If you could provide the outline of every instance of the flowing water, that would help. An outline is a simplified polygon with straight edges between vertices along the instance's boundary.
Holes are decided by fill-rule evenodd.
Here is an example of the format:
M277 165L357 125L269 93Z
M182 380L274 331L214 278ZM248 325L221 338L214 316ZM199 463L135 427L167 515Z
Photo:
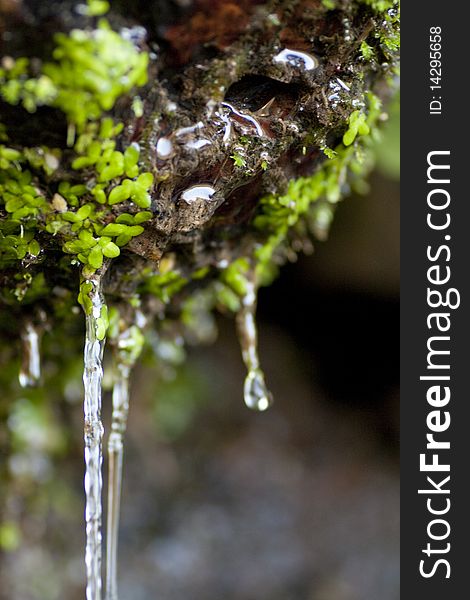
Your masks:
M130 367L122 361L117 360L115 368L115 380L113 390L113 403L111 431L108 442L108 499L107 532L106 600L117 600L117 555L122 478L123 456L123 436L126 429L129 404L129 383Z
M136 320L137 324L126 329L119 334L116 342L114 356L114 381L112 403L112 416L111 431L108 441L108 503L107 526L106 585L106 600L118 600L117 571L117 556L123 461L123 437L126 430L129 405L129 379L132 368L140 353L142 347L143 339L140 329L145 324L145 320L139 312Z
M255 410L263 411L270 407L273 400L272 395L266 385L263 372L260 367L258 352L258 344L256 323L255 319L256 307L256 289L254 283L249 281L247 291L242 300L242 305L237 317L237 325L238 335L242 351L242 357L248 372L244 384L244 399L247 406Z
M92 303L92 312L86 316L86 333L84 353L84 371L83 375L84 391L84 410L85 472L84 484L86 499L85 513L86 531L86 546L85 553L86 575L86 600L101 600L102 581L101 576L101 549L102 535L101 531L102 513L102 445L103 427L101 419L101 386L103 374L102 362L104 343L99 333L100 321L105 305L99 282L93 282L93 286L90 296Z
M21 335L22 343L22 360L19 375L19 384L23 387L33 386L38 383L41 375L40 354L40 336L38 331L32 323L28 321L25 325Z

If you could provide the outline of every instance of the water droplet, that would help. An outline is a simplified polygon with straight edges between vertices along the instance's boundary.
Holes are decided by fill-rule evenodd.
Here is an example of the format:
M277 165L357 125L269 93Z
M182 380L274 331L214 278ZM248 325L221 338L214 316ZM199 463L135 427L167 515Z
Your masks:
M277 63L285 64L308 71L316 69L319 65L318 59L314 56L308 53L290 49L284 49L273 58L273 61Z
M195 185L187 189L182 193L181 197L187 204L191 204L199 200L210 201L215 193L215 189L211 186L207 184L203 184L201 185Z
M166 107L166 108L169 113L172 113L176 112L178 107L176 103L172 101L168 101Z
M100 340L99 330L102 326L101 321L105 305L99 281L92 281L92 288L89 294L92 305L91 313L86 315L86 331L84 353L84 369L83 373L84 393L84 412L85 472L84 483L86 502L85 510L86 538L85 560L86 570L86 600L100 600L102 584L101 577L101 549L102 535L101 531L102 511L102 445L103 427L101 419L101 386L103 374L102 363L104 340Z
M121 37L131 42L136 46L141 45L145 40L147 36L147 32L145 28L137 25L130 28L125 27L121 28L120 33Z
M40 336L37 330L31 322L27 322L21 334L22 344L22 361L19 376L19 382L22 388L33 386L38 383L41 375L40 354Z
M247 406L253 410L263 411L270 407L273 401L272 393L268 390L265 382L263 373L260 367L258 352L258 343L256 323L255 319L256 303L256 290L255 286L252 282L248 282L246 292L242 299L242 306L236 317L238 335L242 351L242 357L248 372L244 384L244 399Z
M157 142L156 149L157 157L163 160L167 159L172 155L173 151L173 145L170 139L165 137L161 137Z
M208 145L210 145L213 143L209 140L205 139L200 139L187 142L185 145L188 149L193 149L198 150Z
M248 372L244 384L244 399L247 406L252 409L260 411L263 411L267 409L272 405L273 399L271 392L268 389L264 379L264 375L260 369L256 369Z

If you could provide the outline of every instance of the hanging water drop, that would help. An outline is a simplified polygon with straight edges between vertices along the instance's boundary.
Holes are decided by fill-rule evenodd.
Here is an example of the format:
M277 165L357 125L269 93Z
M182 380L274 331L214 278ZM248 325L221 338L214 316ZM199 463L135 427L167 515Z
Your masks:
M242 357L248 372L244 384L244 399L247 406L253 410L263 411L270 407L273 401L273 397L266 385L263 372L260 367L258 352L258 346L257 331L255 319L256 305L256 289L254 283L247 281L247 290L241 301L242 305L236 319L238 334L242 351Z
M22 343L22 360L19 375L19 382L22 388L32 386L38 383L41 375L40 358L40 336L38 331L32 323L28 320L21 335Z
M145 324L145 319L141 313L136 314L136 324L119 333L116 340L114 356L114 382L112 400L112 416L111 431L108 441L108 458L109 462L108 475L108 501L107 534L106 577L106 600L118 600L117 573L117 557L123 460L123 437L126 431L129 405L129 381L131 370L141 351L143 344L143 337L141 330Z
M102 511L102 445L103 427L101 419L101 386L103 374L102 361L106 328L105 322L107 309L100 287L100 280L85 282L89 289L88 295L91 305L86 312L86 332L84 352L84 370L83 374L84 392L84 410L85 474L84 483L86 502L85 510L86 536L85 562L86 568L86 600L101 600L102 581L101 576L101 549L102 535L101 531Z
M244 396L245 402L248 407L259 411L263 411L270 407L273 401L271 392L268 389L264 380L264 375L260 368L249 371L244 383Z

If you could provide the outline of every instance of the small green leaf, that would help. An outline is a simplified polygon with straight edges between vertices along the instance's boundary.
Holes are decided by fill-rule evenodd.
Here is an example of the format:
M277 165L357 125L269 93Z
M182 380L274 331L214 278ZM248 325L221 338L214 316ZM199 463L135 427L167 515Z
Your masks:
M143 189L147 190L152 186L154 178L153 177L152 173L148 172L144 173L143 173L137 178L136 182L138 186L143 188Z
M108 203L111 205L122 202L126 200L131 196L132 190L132 185L125 184L127 180L129 183L133 183L126 179L122 184L117 186L112 189L109 195L108 199Z
M135 237L141 234L144 230L145 229L141 226L137 225L133 226L127 226L126 229L126 233L131 236Z
M63 246L63 248L64 252L74 254L85 251L87 248L83 241L77 240L71 240L73 241L66 242Z
M151 200L150 196L147 191L142 188L141 189L137 188L132 194L132 200L141 208L149 208L151 205Z
M127 148L124 154L124 163L126 172L131 168L136 166L139 158L140 152L140 148L138 144L134 142Z
M140 224L149 220L153 217L153 214L149 211L141 211L135 215L134 220L133 220L136 225Z
M120 249L115 243L111 242L110 241L107 245L102 248L103 255L108 258L114 258L120 255Z
M76 215L78 219L82 221L89 217L91 213L93 208L93 204L85 204L77 211Z
M101 248L97 243L91 250L88 256L88 264L95 269L101 268L103 261L103 253Z
M365 121L359 125L358 130L359 134L364 135L368 135L370 132L370 128L368 124Z
M103 249L110 241L111 243L111 238L106 236L103 236L98 239L98 243Z
M34 239L29 243L28 248L28 252L33 256L38 256L40 253L40 247L39 243L35 240Z
M96 338L100 341L101 341L105 338L107 329L107 325L105 320L100 317L96 319L96 331L95 329Z
M20 198L15 197L7 202L5 206L6 211L10 213L12 213L16 211L23 206L23 200Z
M105 191L101 188L102 187L98 185L93 188L92 193L96 201L101 204L105 204L107 199Z
M15 211L12 215L13 219L18 220L22 219L26 217L31 217L36 216L38 211L36 209L28 207L24 207Z
M68 212L62 213L61 218L66 221L73 223L76 223L81 221L81 220L77 215L76 213L70 211L66 211Z
M100 233L102 235L114 237L126 232L126 225L114 223L110 223L103 228Z
M86 314L91 314L93 306L89 294L93 290L93 285L88 282L83 282L80 286L80 291L78 297L78 302L83 308Z
M128 213L122 213L116 218L115 222L119 224L133 225L135 222L135 217L132 215Z
M99 181L109 181L124 174L124 157L122 153L118 151L113 151L109 159L109 164L103 168L97 168L100 173L99 177Z
M121 247L126 245L132 238L132 236L126 234L122 234L118 236L115 241L116 244Z
M87 156L83 156L76 158L72 163L72 169L76 170L80 170L95 164L96 160L95 158Z
M82 184L76 184L78 185L71 186L70 189L70 193L71 193L77 196L81 196L85 194L88 191L86 186Z
M350 146L354 141L358 132L354 129L351 128L347 130L343 136L343 144L346 146Z
M96 244L96 241L91 232L86 229L82 229L78 235L79 239L83 242L84 246L90 248Z

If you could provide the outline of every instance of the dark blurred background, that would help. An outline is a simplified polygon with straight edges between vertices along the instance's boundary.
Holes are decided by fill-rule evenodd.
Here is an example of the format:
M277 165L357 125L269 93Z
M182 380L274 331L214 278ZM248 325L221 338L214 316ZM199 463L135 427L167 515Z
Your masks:
M244 406L242 398L243 368L232 320L218 319L218 339L212 346L190 348L185 363L170 345L174 366L141 365L134 374L126 451L120 542L120 599L130 600L399 600L398 548L398 369L399 265L398 129L396 113L378 154L378 168L372 177L369 196L348 198L338 208L328 241L315 244L315 253L283 268L275 284L259 293L259 322L262 363L276 402L268 412L256 415ZM0 598L4 600L76 600L83 598L83 530L81 386L79 369L69 375L63 402L45 404L18 396L7 422L15 443L9 466L13 474L0 533L2 551ZM110 394L104 395L104 424L109 423Z

